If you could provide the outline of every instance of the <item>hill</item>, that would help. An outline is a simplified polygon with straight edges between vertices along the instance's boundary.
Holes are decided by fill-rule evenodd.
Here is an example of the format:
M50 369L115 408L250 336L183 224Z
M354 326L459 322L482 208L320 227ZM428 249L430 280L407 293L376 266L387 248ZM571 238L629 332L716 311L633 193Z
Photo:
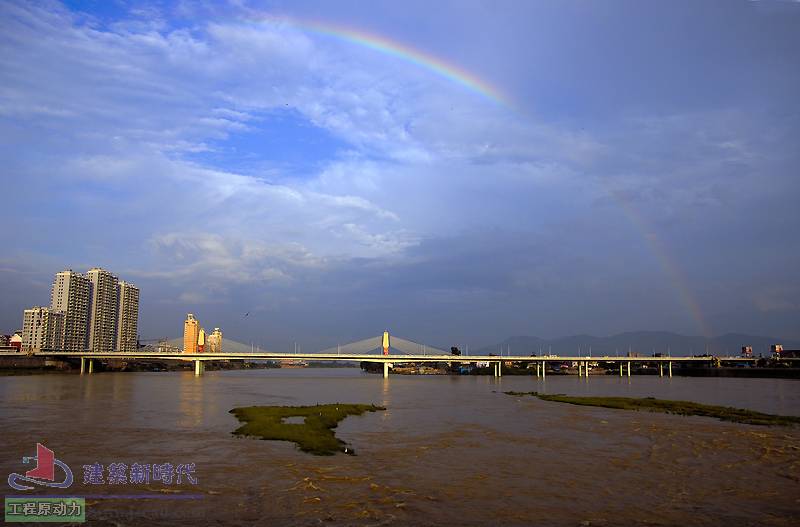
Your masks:
M586 335L565 336L553 339L544 339L534 336L513 336L495 345L471 351L470 354L507 353L514 355L548 354L567 355L581 354L604 355L625 355L630 351L644 355L651 355L655 353L669 353L675 356L699 355L706 353L717 355L739 355L742 346L752 346L755 355L761 354L768 355L771 344L783 344L786 349L800 349L800 342L787 340L779 338L731 333L714 337L688 336L675 333L658 331L627 332L605 337Z

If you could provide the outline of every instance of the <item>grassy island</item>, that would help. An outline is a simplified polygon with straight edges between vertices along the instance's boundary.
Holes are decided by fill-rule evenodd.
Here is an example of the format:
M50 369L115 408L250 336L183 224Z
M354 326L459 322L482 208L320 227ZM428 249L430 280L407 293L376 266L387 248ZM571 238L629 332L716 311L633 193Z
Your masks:
M503 393L513 396L535 396L542 400L577 405L629 410L657 412L681 415L713 417L721 420L747 424L771 426L775 425L788 426L800 424L800 417L769 414L743 409L729 407L709 405L685 401L664 400L652 398L602 397L579 397L556 394L551 395L534 392L519 392L509 391Z
M235 408L229 411L244 424L233 432L234 435L255 437L265 440L278 440L295 442L302 451L317 455L332 455L339 451L354 455L353 450L335 436L334 430L343 419L350 415L361 415L367 413L386 409L375 405L351 404L337 404L310 406L258 406ZM291 417L303 422L287 422Z

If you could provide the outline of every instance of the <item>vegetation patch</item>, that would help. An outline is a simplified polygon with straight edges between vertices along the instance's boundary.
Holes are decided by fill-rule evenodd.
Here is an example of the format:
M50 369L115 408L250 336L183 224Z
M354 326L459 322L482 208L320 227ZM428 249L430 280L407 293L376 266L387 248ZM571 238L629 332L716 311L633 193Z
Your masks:
M772 426L772 425L789 426L800 424L800 417L769 414L738 408L700 404L694 402L666 400L651 398L599 397L578 397L559 394L541 394L537 392L521 392L509 391L503 393L513 396L535 396L542 400L576 405L591 406L616 409L657 412L684 415L712 417L722 420L748 424Z
M230 410L243 425L234 431L233 435L255 437L265 440L278 440L295 442L302 451L317 455L332 455L339 451L353 455L354 451L335 436L334 430L343 419L350 415L361 415L366 412L383 411L384 407L374 405L352 404L337 404L309 406L256 406L237 408ZM303 423L286 422L287 418L294 417L304 418Z

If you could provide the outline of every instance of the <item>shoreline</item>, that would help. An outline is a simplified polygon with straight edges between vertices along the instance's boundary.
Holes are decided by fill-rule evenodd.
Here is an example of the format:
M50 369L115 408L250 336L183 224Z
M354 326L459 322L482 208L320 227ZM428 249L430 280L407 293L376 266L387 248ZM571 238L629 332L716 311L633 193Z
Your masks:
M676 377L750 378L800 379L800 367L674 367L672 373ZM0 377L9 376L37 375L59 373L79 373L79 360L51 360L23 355L19 357L0 357ZM174 362L153 360L143 361L128 361L119 359L99 360L95 360L95 373L104 372L150 372L191 371L194 367L191 361ZM429 376L493 376L492 368L473 368L468 371L456 371L445 367L425 366L421 368L417 366L399 366L389 370L390 375ZM266 361L251 362L233 361L206 361L207 371L224 370L274 369L284 369L277 363ZM537 377L535 369L503 366L503 376L517 376ZM337 364L325 365L311 361L307 367L290 369L317 368L335 369L340 368L360 368L356 362L351 365ZM592 377L618 377L618 371L614 369L593 368L588 375ZM379 363L361 363L360 370L370 374L383 374ZM631 370L631 376L658 376L658 370L654 368L638 368ZM572 368L556 371L548 369L547 376L578 376L576 369Z

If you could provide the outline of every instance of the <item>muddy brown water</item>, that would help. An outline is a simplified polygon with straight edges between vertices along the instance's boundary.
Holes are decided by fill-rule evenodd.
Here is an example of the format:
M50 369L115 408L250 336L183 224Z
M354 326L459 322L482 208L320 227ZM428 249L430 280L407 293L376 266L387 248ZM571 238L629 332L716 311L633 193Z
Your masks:
M800 525L800 428L764 427L727 423L711 419L574 406L503 395L504 390L591 395L650 396L740 407L772 413L800 416L800 381L775 379L616 377L551 377L544 381L528 377L375 376L352 369L306 369L209 372L198 379L189 372L0 377L0 477L30 469L20 459L34 454L36 441L44 444L73 469L75 481L70 489L35 489L30 495L86 496L88 523L99 525L721 525ZM336 432L358 455L319 457L301 453L290 443L236 438L230 434L239 424L228 410L245 405L302 405L334 402L375 403L388 410L345 419ZM94 463L195 463L198 484L84 485L82 465ZM24 495L4 484L5 495Z

